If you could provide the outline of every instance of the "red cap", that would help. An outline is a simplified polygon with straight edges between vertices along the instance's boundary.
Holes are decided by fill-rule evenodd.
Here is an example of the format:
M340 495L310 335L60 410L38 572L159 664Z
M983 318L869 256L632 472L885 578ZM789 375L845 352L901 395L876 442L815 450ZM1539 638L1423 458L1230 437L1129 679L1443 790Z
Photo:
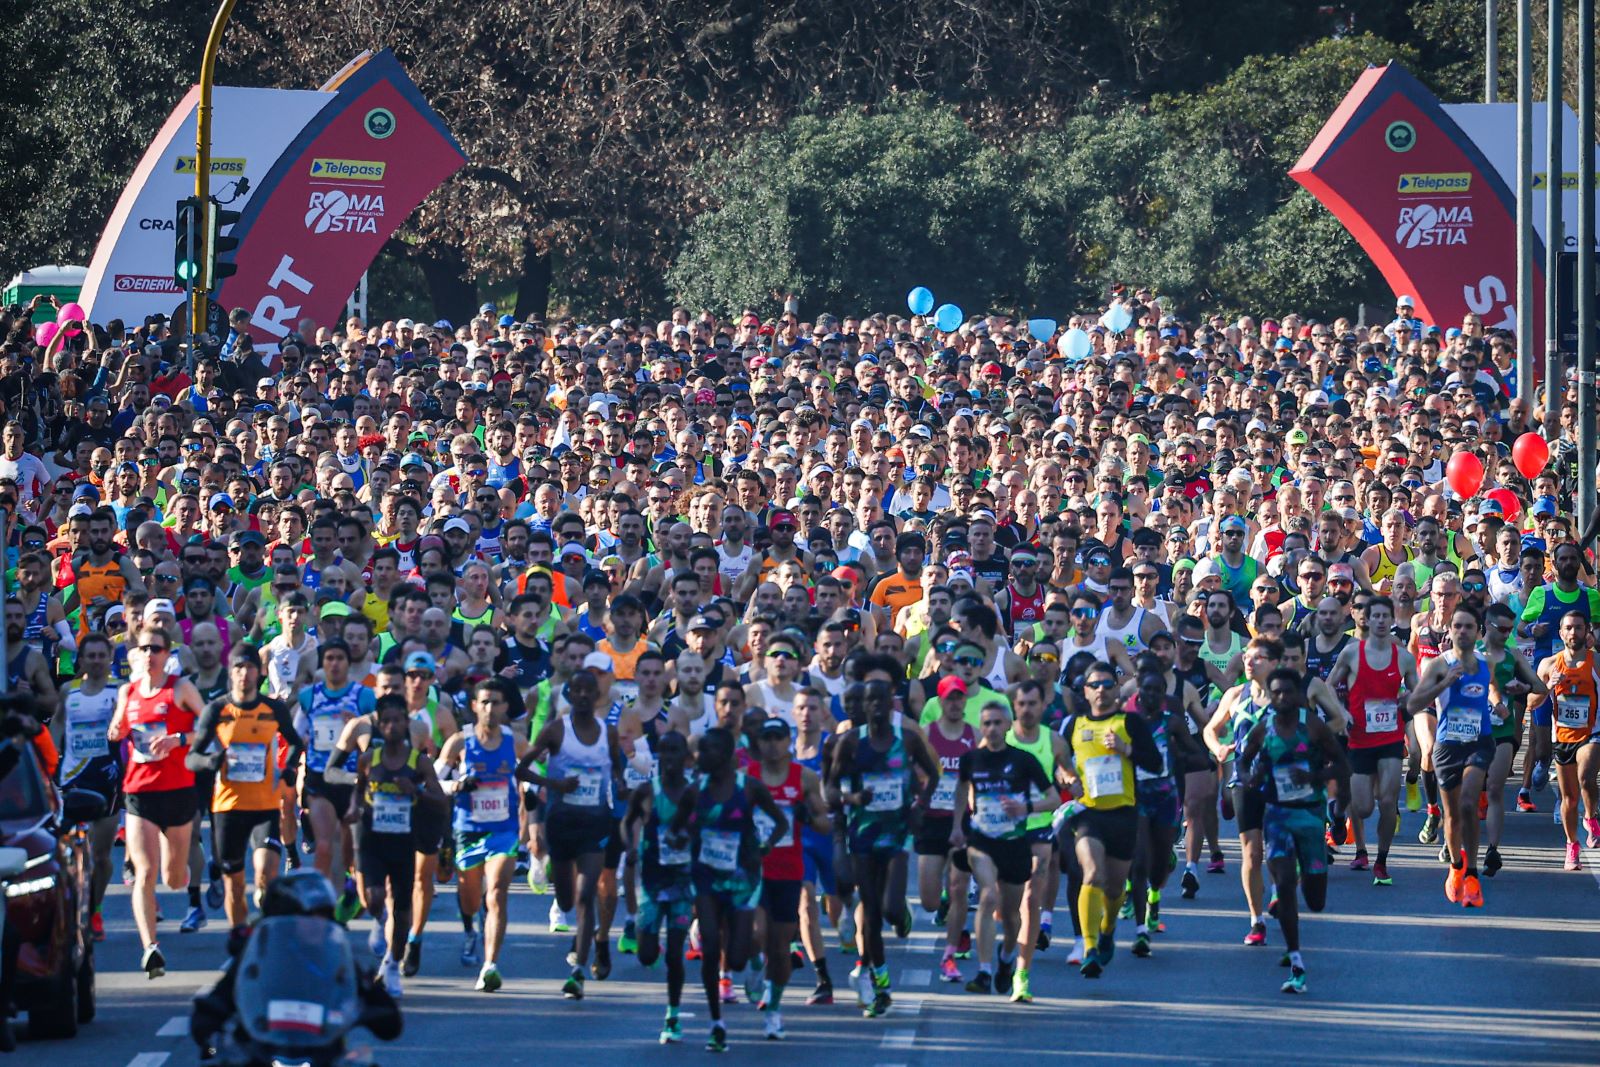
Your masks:
M1002 376L1002 369L998 363L992 361L982 365L981 372L982 376L997 377Z
M937 688L937 695L941 698L947 698L953 693L965 695L968 691L967 685L959 676L950 675L941 680Z
M787 525L798 528L798 524L793 513L786 510L774 511L769 518L769 529L774 528L780 525Z

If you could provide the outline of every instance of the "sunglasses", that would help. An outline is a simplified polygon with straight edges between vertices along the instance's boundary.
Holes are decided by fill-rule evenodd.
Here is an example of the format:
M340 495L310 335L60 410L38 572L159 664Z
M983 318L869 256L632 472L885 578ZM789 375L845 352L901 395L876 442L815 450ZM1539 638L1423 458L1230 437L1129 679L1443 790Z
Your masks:
M1052 664L1059 663L1060 659L1059 654L1052 652L1038 652L1034 653L1030 653L1028 657L1030 661L1049 663Z
M1090 618L1095 617L1098 613L1098 609L1085 607L1086 608L1073 608L1070 613L1073 617L1081 617Z
M776 648L768 651L766 654L768 658L783 659L789 659L793 660L798 658L795 653L785 648Z
M935 645L935 649L938 653L948 655L954 652L959 647L958 642L948 641L946 642L941 642Z
M980 667L984 665L984 660L978 657L964 656L956 656L953 661L959 665L974 667Z
M169 651L166 645L147 644L137 646L138 650L147 654L165 653Z
M1096 681L1084 681L1085 687L1093 689L1107 689L1116 686L1116 681L1109 679L1103 679Z

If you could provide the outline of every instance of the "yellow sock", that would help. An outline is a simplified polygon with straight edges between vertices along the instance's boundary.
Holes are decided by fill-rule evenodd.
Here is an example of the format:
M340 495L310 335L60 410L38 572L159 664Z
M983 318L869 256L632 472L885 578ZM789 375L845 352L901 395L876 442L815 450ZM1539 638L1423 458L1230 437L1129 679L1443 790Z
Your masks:
M1119 891L1114 898L1106 898L1102 912L1100 933L1113 933L1126 895L1126 889Z
M1102 890L1086 884L1080 891L1078 906L1080 921L1086 946L1093 949L1097 944L1105 912L1105 896Z

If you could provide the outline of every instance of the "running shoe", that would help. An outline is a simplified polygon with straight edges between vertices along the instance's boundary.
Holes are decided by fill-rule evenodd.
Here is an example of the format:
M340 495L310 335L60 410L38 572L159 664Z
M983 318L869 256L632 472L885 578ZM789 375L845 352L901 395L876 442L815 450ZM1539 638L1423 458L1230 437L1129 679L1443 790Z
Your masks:
M422 943L420 939L408 940L403 951L401 965L404 977L413 977L419 972L422 955Z
M1476 874L1467 874L1463 880L1461 892L1461 902L1464 907L1471 908L1482 908L1484 904L1480 879Z
M806 1006L825 1006L834 1004L834 990L830 981L820 981L807 998Z
M1595 817L1586 817L1583 822L1587 837L1585 847L1592 849L1600 848L1600 820Z
M1580 860L1579 847L1576 842L1569 842L1566 847L1566 852L1564 866L1564 870L1569 871L1577 871L1582 869Z
M203 908L198 905L190 909L180 924L179 932L184 934L196 932L208 925L208 919Z
M341 925L346 925L360 914L362 907L361 902L352 885L347 887L337 901L334 914L335 921Z
M1486 792L1480 792L1477 805L1478 813L1478 817L1480 821L1486 820L1488 811L1488 798Z
M1131 897L1131 893L1125 891L1123 902L1119 910L1118 917L1119 921L1131 921L1135 918L1134 904Z
M141 967L150 979L162 977L166 972L166 961L158 945L152 944L145 949L141 962Z
M1530 795L1528 789L1522 789L1518 791L1516 799L1516 807L1520 812L1529 813L1536 811L1537 808Z
M970 931L963 930L959 936L955 956L959 959L970 959L972 952L972 935Z
M374 922L373 928L369 933L367 942L370 953L376 958L381 960L386 957L388 947L385 932L385 920L381 917Z
M939 969L939 975L941 980L948 983L959 983L962 979L961 971L952 954L946 955L941 962Z
M548 861L543 859L535 859L530 865L527 875L527 883L531 891L537 895L544 895L549 893L550 889Z
M1033 1002L1030 986L1030 977L1029 970L1025 968L1019 968L1013 977L1012 988L1010 999L1011 1003L1029 1004Z
M302 865L302 858L298 849L297 850L290 844L286 846L284 856L287 869L291 871L299 870Z
M220 878L212 878L205 891L205 904L211 910L221 910L224 905L224 887Z
M739 1003L739 995L730 976L725 975L719 979L719 997L722 1003Z
M495 962L487 962L482 967L475 986L476 991L492 993L498 991L502 985L502 978Z
M707 1051L721 1053L728 1051L728 1044L725 1025L719 1021L712 1024L706 1046Z
M552 900L548 916L549 932L554 933L570 933L574 931L570 920L560 907L558 901Z
M1200 883L1195 871L1195 865L1190 864L1185 869L1181 879L1181 894L1184 899L1194 899L1197 895Z
M697 920L692 922L687 940L685 955L686 962L702 959L702 949Z
M903 915L897 918L894 923L894 931L897 938L903 940L908 938L913 926L913 915L909 903L904 908Z
M1439 863L1450 863L1451 859L1448 844L1442 842L1439 849L1438 856Z
M1225 873L1226 867L1224 858L1220 855L1214 854L1206 869L1208 874L1220 874Z
M1276 883L1271 883L1269 899L1267 906L1267 915L1276 919L1278 908L1278 904L1279 900Z
M122 868L122 878L124 886L131 886L135 879L135 874L133 865L131 859L125 859Z
M570 968L578 968L577 941L575 933L570 940L569 947L565 957L566 965Z
M947 921L950 903L947 889L941 892L941 898L933 917L933 925L936 927L943 927Z
M403 996L403 983L399 963L391 958L385 958L381 968L381 979L384 987L391 997L398 999Z
M873 988L877 991L883 991L891 989L891 982L887 966L880 972L874 972L872 975Z
M1009 995L1016 969L1016 964L1014 959L1010 962L997 958L994 979L994 989L997 994L1004 996Z
M1486 877L1492 877L1505 865L1497 846L1489 845L1486 851L1483 868L1483 872Z
M1422 794L1418 781L1407 781L1406 786L1405 809L1409 812L1416 812L1422 809Z
M1264 946L1266 942L1266 930L1265 923L1252 923L1249 931L1243 939L1243 944L1247 946Z
M1281 984L1281 991L1287 994L1303 994L1307 992L1306 972L1304 968L1298 967L1292 967L1290 978Z
M1096 949L1096 954L1102 969L1111 962L1115 954L1116 945L1115 940L1115 932L1102 930Z
M876 993L870 1005L863 1010L864 1017L873 1018L885 1016L890 1012L892 1005L892 998L889 991L880 989Z
M1349 869L1356 871L1363 871L1369 869L1369 855L1366 849L1359 849L1355 854L1349 865Z
M1393 886L1393 880L1389 873L1385 862L1380 861L1372 866L1373 884L1376 886Z
M563 997L567 999L580 1000L584 998L584 977L581 970L574 968L562 988Z
M1532 773L1532 779L1531 784L1534 792L1542 792L1547 788L1549 781L1549 763L1545 760L1540 760L1535 763Z
M609 976L612 969L609 938L596 938L593 944L594 959L591 964L591 976L598 981L605 981Z
M618 951L622 954L636 954L637 950L636 923L632 918L625 922L623 930L618 941Z
M1080 973L1084 978L1097 979L1103 974L1103 966L1100 962L1095 951L1086 950L1085 955L1080 967Z
M1069 952L1066 963L1070 966L1080 965L1084 960L1086 952L1086 946L1084 938L1080 937L1075 937L1072 949Z
M984 995L992 993L992 977L988 972L980 970L974 977L965 984L965 990L969 993Z
M1447 900L1452 903L1460 903L1462 898L1462 886L1464 879L1464 868L1451 866L1445 880L1444 890Z
M526 847L520 847L515 851L514 870L514 877L524 877L531 871L531 860L530 855Z
M98 911L92 914L90 922L90 926L92 938L95 942L104 942L106 938L104 923L102 914Z
M1423 824L1418 834L1419 843L1432 844L1438 841L1441 817L1437 809L1430 805Z
M761 1000L765 994L764 965L761 958L758 954L747 963L743 985L747 1002L755 1003Z
M1138 958L1149 958L1152 953L1150 936L1148 932L1138 932L1135 938L1131 949L1132 955Z
M681 1042L683 1037L682 1027L678 1016L669 1014L665 1019L659 1037L659 1043L663 1045Z
M781 1013L777 1011L769 1011L765 1013L764 1028L765 1038L770 1041L781 1041L786 1039Z
M465 933L463 944L460 955L461 966L465 968L474 968L482 965L481 940L478 932L475 928Z
M1052 923L1042 920L1039 932L1036 941L1035 947L1038 952L1047 951L1051 942L1052 934Z
M847 955L856 951L856 933L853 909L846 908L839 922L838 932L840 951Z
M1165 932L1165 926L1160 917L1160 908L1161 902L1158 894L1152 891L1151 897L1147 899L1147 925L1152 933Z

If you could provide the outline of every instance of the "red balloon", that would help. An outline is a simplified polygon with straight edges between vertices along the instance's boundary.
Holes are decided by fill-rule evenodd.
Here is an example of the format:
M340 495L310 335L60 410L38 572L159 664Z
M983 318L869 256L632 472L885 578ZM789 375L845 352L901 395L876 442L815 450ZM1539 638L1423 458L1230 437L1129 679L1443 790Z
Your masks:
M1523 434L1517 439L1512 448L1512 458L1517 469L1526 478L1532 480L1540 474L1548 463L1549 455L1549 446L1542 435L1531 431Z
M1466 451L1461 451L1453 455L1446 465L1446 478L1451 489L1462 499L1467 499L1476 494L1483 482L1485 472L1482 462L1476 454Z
M1502 487L1494 489L1485 494L1486 499L1495 501L1500 505L1504 519L1511 524L1517 521L1522 509L1519 498L1510 490Z

